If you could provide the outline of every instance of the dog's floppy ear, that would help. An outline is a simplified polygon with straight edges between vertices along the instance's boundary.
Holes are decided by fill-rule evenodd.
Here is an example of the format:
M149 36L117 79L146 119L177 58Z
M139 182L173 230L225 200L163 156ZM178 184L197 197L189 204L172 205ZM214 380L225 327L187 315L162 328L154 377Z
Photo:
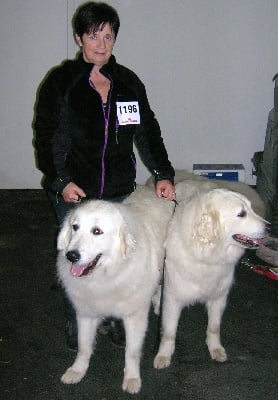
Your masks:
M68 216L63 223L57 238L57 249L60 250L65 250L70 240L71 234L71 227Z
M203 213L200 218L196 223L195 228L193 234L195 238L199 239L202 243L207 244L213 243L217 241L218 240L220 236L220 232L219 213L216 211L211 211L209 212Z
M122 255L126 256L135 246L136 242L131 233L128 232L127 224L123 223L120 228L119 234L120 240L120 250L122 254Z

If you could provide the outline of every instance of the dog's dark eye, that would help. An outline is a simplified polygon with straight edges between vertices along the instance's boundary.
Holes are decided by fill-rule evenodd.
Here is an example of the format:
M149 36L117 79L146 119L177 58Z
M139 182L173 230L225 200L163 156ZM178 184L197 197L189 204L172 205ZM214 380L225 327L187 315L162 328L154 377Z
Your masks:
M79 225L77 224L73 224L72 227L73 230L76 231L79 229Z
M92 233L95 235L99 235L103 234L103 232L100 228L96 227L92 229Z
M247 213L246 214L246 210L242 209L238 214L237 216L241 218L242 218L246 217Z

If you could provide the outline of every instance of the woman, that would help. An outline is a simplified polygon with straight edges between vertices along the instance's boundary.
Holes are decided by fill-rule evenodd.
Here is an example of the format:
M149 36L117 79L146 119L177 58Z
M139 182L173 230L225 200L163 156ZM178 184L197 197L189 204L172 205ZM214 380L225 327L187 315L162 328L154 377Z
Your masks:
M88 2L78 8L73 18L73 26L75 39L80 48L80 52L76 60L68 60L52 70L47 76L41 87L35 109L36 114L34 125L38 167L44 174L44 186L51 198L57 215L58 222L61 223L67 211L83 198L103 199L114 201L121 201L133 191L136 185L136 162L133 150L133 142L137 146L140 157L155 179L156 184L155 189L157 195L171 201L176 197L173 184L174 173L163 142L159 125L149 105L144 85L132 71L117 63L112 53L120 24L119 18L115 9L104 3ZM75 339L74 311L68 306L68 321L67 325L68 345Z

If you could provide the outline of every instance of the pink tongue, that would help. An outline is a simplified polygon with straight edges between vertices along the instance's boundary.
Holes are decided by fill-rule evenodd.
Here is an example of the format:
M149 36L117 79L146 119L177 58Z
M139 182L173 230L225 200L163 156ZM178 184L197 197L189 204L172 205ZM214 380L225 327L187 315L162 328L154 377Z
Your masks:
M74 276L80 277L83 273L85 268L87 267L83 265L80 265L72 264L71 269L71 274Z

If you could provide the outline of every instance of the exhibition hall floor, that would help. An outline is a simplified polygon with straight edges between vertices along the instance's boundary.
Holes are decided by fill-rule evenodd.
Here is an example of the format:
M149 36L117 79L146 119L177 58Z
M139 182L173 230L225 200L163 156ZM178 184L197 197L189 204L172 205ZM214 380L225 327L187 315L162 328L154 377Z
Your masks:
M211 360L205 344L205 338L207 318L204 307L199 304L183 310L178 329L175 352L170 367L164 370L155 370L152 365L154 357L158 325L156 316L151 312L141 363L142 389L138 395L125 394L121 388L124 364L124 349L115 347L110 341L108 335L98 335L96 349L85 377L78 385L65 385L60 382L60 377L73 361L76 354L66 348L64 333L64 310L61 290L57 284L55 269L55 242L57 227L49 202L42 190L0 190L1 208L0 252L1 256L0 271L1 286L0 297L0 399L5 400L121 400L129 399L160 400L276 400L278 391L277 380L278 375L277 346L277 304L278 282L256 273L244 263L237 264L234 286L231 291L222 323L222 342L228 354L228 362L218 363ZM253 264L261 263L251 250L244 255Z

